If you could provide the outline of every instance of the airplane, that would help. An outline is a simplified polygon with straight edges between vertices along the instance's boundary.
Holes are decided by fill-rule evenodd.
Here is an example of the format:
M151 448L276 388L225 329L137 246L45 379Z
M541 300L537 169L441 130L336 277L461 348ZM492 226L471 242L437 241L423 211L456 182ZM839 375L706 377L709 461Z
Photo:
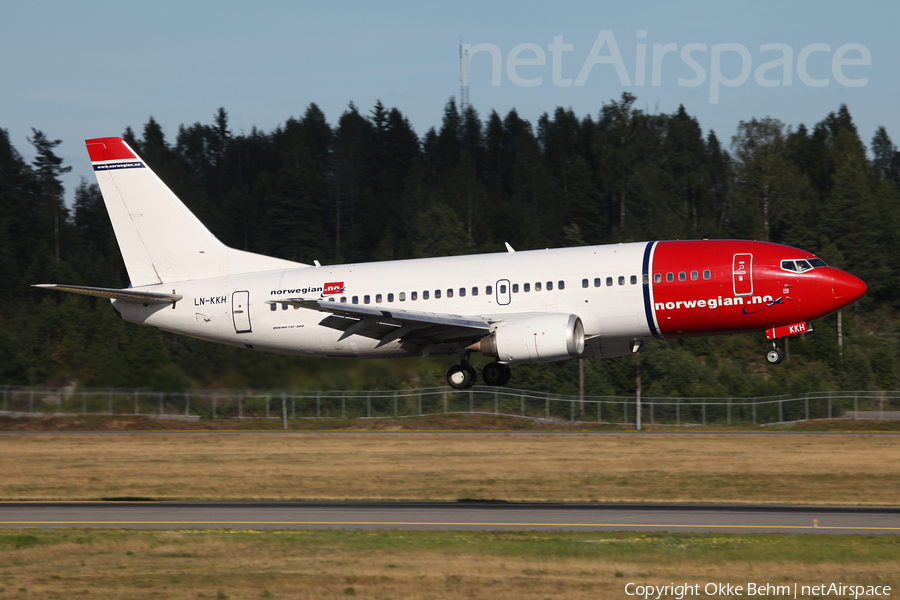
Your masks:
M770 344L765 360L775 365L784 359L776 340L812 330L810 325L864 295L867 284L804 250L768 242L731 240L650 241L516 252L507 242L505 252L486 254L336 265L304 264L234 249L218 241L122 138L87 139L86 145L131 283L126 290L43 283L35 286L111 299L112 308L123 320L167 331L253 350L316 357L352 357L367 358L458 354L461 361L447 372L447 384L454 389L469 389L478 377L469 360L473 351L495 359L481 370L484 383L497 387L510 381L512 364L623 356L640 352L648 340L764 331Z

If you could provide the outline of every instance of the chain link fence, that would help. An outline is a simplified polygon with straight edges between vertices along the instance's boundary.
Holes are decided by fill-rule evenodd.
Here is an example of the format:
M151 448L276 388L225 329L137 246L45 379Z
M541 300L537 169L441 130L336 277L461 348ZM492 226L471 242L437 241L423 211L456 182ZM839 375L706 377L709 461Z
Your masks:
M39 388L0 386L0 416L41 416L112 415L191 419L270 418L396 418L459 413L504 415L556 421L631 425L635 423L639 405L643 425L770 424L818 419L849 418L900 419L900 391L838 391L764 397L677 398L673 397L573 396L482 386L460 391L445 387L386 391L279 391L233 390L168 392L138 389Z

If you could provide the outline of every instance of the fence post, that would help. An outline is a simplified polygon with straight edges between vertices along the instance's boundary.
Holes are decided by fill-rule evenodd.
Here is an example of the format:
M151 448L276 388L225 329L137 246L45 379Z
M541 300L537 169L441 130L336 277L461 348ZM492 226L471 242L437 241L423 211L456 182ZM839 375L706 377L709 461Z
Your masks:
M706 401L705 397L702 401L702 423L705 427L706 423Z
M727 422L730 426L731 422L731 400L730 396L727 400Z
M854 419L858 418L857 417L858 407L858 391L854 393Z
M395 389L393 397L393 413L395 418L396 418L398 414L397 395L398 392Z
M29 393L29 413L33 413L34 411L34 390L30 388Z
M346 390L342 395L342 419L346 419Z
M418 415L418 416L422 416L422 392L420 388L417 393Z
M86 414L87 394L83 391L81 392L82 400L82 414Z
M474 413L474 391L470 390L469 394L470 398L470 413Z
M158 394L159 398L159 415L163 415L163 393L161 392Z
M371 391L369 391L367 395L367 414L370 419L372 417L371 404Z
M447 394L445 392L443 395L443 410L444 414L447 414L448 410L447 398Z
M113 414L113 402L112 398L113 392L109 390L108 395L108 414L111 415Z
M805 420L809 420L810 416L809 415L809 398L808 393L805 398ZM830 412L830 405L831 399L830 392L828 397L829 409L829 414Z
M292 394L292 408L291 412L292 418L296 418L296 394Z
M570 400L570 421L575 421L575 402Z
M8 395L9 391L8 388L4 388L4 411L8 411Z
M286 431L288 429L287 418L287 414L286 397L282 393L282 407L283 423L283 427Z
M214 394L212 397L212 413L213 419L216 419L217 415L216 410L217 406L216 405L216 397Z
M601 414L601 409L602 401L598 399L597 404L597 420L598 424L602 423Z
M499 392L495 390L494 394L495 414L499 414Z
M320 419L320 400L321 392L317 392L316 399L316 417Z
M190 401L191 397L190 393L185 393L185 416L188 416L190 413Z
M140 391L136 391L134 396L135 402L135 415L141 414L139 412L139 403Z
M680 425L680 398L676 398L676 425Z
M756 412L757 403L755 398L752 404L752 406L753 424L756 425L756 416L757 410Z
M783 422L783 398L779 398L779 422Z
M550 418L550 400L548 395L545 399L546 403L545 412L545 418L548 419Z
M623 399L622 403L623 409L623 424L627 424L627 399Z

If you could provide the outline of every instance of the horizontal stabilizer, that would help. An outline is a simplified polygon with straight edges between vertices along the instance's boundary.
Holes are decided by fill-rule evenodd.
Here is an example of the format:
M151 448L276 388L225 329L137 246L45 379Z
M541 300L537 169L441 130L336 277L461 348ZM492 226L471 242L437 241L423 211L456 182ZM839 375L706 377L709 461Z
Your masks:
M54 284L38 284L31 287L51 289L91 296L107 298L143 304L171 304L183 299L182 295L142 291L130 289L117 289L77 286Z

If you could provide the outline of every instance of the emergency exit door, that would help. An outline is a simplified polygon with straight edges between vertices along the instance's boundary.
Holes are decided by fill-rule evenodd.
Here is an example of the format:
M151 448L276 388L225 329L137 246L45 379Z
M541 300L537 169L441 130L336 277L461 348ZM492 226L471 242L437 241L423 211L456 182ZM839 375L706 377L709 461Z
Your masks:
M733 284L735 296L751 295L753 291L752 270L752 254L735 254L733 260Z
M249 291L238 291L233 293L232 298L232 307L233 321L236 333L247 333L252 331L251 327L249 307Z

